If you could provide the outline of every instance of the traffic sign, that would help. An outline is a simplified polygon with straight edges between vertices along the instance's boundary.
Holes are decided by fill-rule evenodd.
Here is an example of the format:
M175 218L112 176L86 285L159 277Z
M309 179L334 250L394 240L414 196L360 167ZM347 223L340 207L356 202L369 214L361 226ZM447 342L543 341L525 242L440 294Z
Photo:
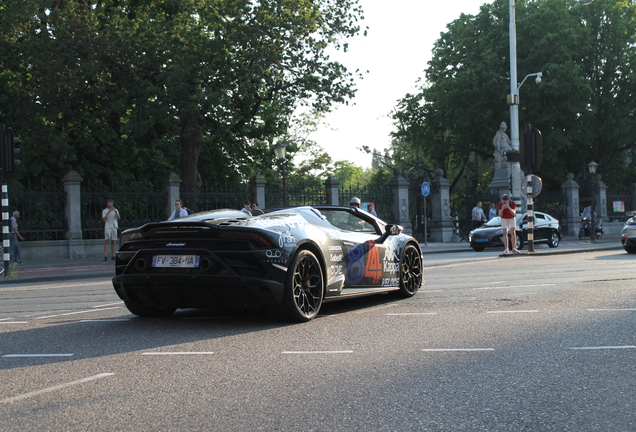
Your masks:
M541 178L535 175L532 175L531 188L532 186L532 196L535 197L539 195L542 190L542 182ZM524 196L528 197L527 196L528 183L527 176L525 176L521 184L521 190Z
M423 182L421 186L421 192L424 197L426 197L430 194L431 188L429 183L427 182Z

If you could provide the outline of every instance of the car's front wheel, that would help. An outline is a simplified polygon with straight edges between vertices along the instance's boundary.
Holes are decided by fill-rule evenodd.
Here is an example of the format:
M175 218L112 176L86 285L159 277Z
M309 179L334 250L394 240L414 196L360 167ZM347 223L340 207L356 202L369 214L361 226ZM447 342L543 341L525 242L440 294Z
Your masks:
M548 246L551 248L556 248L559 244L560 243L559 236L557 232L552 232L551 236L548 242Z
M314 318L318 313L322 305L324 296L324 280L322 270L320 263L314 254L307 250L301 250L293 258L288 269L282 306L282 313L283 317L295 322L306 322Z
M420 250L412 244L408 244L403 250L400 265L400 275L399 294L403 297L411 297L416 293L422 284L423 278L423 269L422 256Z
M146 305L129 300L124 300L124 304L130 312L138 316L143 317L164 317L172 315L175 312L176 308L162 308L151 306Z
M636 252L636 248L632 247L624 247L624 249L627 253L631 254L635 254Z
M485 248L484 247L480 247L474 246L472 247L474 251L479 252L485 251L484 250Z

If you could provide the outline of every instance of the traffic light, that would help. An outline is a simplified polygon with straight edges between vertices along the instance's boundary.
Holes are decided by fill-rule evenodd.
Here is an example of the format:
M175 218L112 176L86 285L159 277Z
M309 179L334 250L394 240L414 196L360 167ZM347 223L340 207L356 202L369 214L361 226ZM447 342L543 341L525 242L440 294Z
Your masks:
M16 147L20 142L20 138L15 136L11 127L7 128L3 125L1 125L0 133L1 137L0 149L1 167L3 174L13 173L15 166L20 164L20 160L14 158L20 153L20 149Z
M523 170L530 173L541 168L540 167L542 162L542 134L538 129L528 124L520 137L519 153L520 151L520 165Z

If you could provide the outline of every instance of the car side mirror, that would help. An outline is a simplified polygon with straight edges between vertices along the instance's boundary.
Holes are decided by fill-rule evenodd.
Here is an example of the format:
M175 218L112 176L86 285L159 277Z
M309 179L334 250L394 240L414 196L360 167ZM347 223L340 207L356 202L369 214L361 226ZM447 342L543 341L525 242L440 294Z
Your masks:
M403 232L403 226L391 224L386 226L386 233L388 233L390 235L397 235Z

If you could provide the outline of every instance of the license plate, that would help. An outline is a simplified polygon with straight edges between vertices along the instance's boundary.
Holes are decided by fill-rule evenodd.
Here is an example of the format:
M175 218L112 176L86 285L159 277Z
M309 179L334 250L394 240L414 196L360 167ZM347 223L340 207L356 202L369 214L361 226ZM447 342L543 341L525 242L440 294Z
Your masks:
M488 242L488 238L477 238L476 237L475 242Z
M165 267L172 268L170 267L187 268L199 268L200 256L196 255L157 255L153 257L152 263L152 267Z

